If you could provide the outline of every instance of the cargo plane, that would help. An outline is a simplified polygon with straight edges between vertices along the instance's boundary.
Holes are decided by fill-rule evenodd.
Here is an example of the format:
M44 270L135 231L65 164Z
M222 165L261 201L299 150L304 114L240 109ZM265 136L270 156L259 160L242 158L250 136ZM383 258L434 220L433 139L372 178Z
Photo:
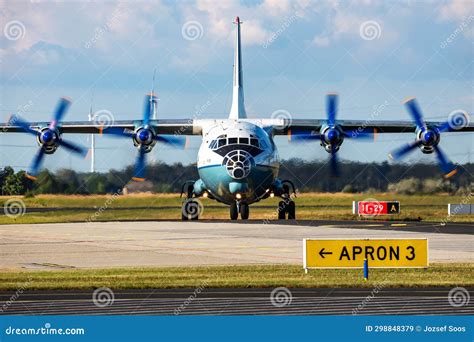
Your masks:
M274 196L281 197L277 211L278 219L296 219L295 189L291 180L278 178L280 159L274 140L275 136L286 135L292 143L316 141L331 155L329 160L333 174L338 175L337 153L345 140L370 138L376 133L412 133L416 139L390 153L392 158L399 159L417 148L427 154L434 153L446 178L452 176L457 172L456 166L451 163L439 147L441 132L451 132L474 131L474 125L470 123L468 113L462 112L445 122L426 122L414 97L406 99L404 103L413 120L399 121L337 120L338 95L330 92L326 98L326 118L318 119L275 118L261 119L248 118L245 110L241 40L241 21L238 16L234 22L236 29L233 74L232 103L228 117L220 119L153 119L152 115L157 99L153 92L145 96L143 116L141 120L115 121L106 125L89 121L75 122L62 122L63 117L71 103L68 98L61 98L50 122L28 122L18 116L12 116L8 123L0 124L0 131L4 133L25 132L36 137L39 149L27 174L29 178L35 179L45 155L54 153L60 147L80 155L87 154L87 149L62 138L68 134L100 134L117 136L130 140L138 151L133 180L142 182L145 178L146 156L158 142L177 147L184 147L187 135L197 135L203 137L197 158L199 179L183 183L182 193L185 197L182 209L182 220L197 220L202 210L198 197L208 197L229 206L230 220L249 219L249 205Z

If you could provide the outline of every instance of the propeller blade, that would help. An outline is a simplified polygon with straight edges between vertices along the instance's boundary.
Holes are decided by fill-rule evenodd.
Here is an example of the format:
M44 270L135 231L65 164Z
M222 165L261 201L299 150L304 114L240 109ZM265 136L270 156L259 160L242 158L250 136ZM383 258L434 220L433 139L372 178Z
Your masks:
M424 122L423 117L421 110L420 110L416 100L414 96L405 100L404 103L412 117L417 126L418 127L424 129L426 126Z
M334 126L335 124L335 120L337 112L338 99L338 95L334 93L331 93L327 95L327 107L328 125L330 126Z
M62 139L61 138L58 142L59 145L64 147L72 152L82 155L84 157L87 155L88 151L88 150L81 146L71 142L66 141Z
M14 117L13 115L9 121L9 124L13 125L18 126L25 132L36 136L40 133L30 127L30 123L21 119L20 117L15 115Z
M157 135L155 138L156 141L166 144L175 146L176 147L183 148L187 145L186 144L187 141L185 137L166 135Z
M130 130L122 128L116 127L108 127L102 131L102 134L106 134L115 136L120 137L130 138L133 137L134 132Z
M134 175L131 180L138 181L144 181L145 179L145 154L146 154L144 149L140 149L137 157Z
M290 142L303 142L316 140L320 140L322 136L321 134L299 134L293 135L293 134L288 136Z
M449 161L444 152L438 146L434 146L434 149L436 153L436 156L438 160L440 167L445 174L443 177L448 178L456 174L457 173L457 169L455 165Z
M407 144L395 150L391 153L389 155L390 158L396 160L400 159L408 153L418 147L421 143L421 142L417 140L415 141Z
M143 125L148 125L151 115L153 108L153 98L156 96L152 93L145 95L144 105L143 118Z
M331 169L332 175L337 177L338 175L339 177L338 160L337 153L334 147L333 147L330 155L331 155L330 159Z
M36 180L36 177L38 173L38 171L41 165L44 158L45 153L43 149L44 148L39 148L39 149L34 159L30 168L30 172L28 174L27 172L27 177L33 180Z
M59 122L61 121L71 104L71 100L67 98L63 97L59 100L59 101L54 113L53 118L51 122L49 127L50 129L54 129Z

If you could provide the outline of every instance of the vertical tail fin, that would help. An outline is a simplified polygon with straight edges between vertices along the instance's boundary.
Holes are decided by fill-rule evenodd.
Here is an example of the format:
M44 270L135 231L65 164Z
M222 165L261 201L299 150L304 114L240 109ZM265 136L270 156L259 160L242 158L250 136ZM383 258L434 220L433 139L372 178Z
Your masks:
M234 24L237 24L236 36L235 49L234 54L233 81L233 97L232 104L229 116L230 119L238 119L247 118L244 103L243 79L242 74L241 40L240 29L241 22L239 17L236 17Z

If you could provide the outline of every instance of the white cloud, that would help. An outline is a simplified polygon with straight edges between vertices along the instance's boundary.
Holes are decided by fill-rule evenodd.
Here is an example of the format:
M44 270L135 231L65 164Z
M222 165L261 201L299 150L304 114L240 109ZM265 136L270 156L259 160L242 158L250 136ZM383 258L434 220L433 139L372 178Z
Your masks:
M325 47L329 45L329 38L326 36L320 35L322 36L317 36L313 39L313 43L321 47Z
M441 7L440 11L440 15L441 19L449 21L454 21L463 20L468 17L474 15L474 3L469 0L451 0L451 2Z

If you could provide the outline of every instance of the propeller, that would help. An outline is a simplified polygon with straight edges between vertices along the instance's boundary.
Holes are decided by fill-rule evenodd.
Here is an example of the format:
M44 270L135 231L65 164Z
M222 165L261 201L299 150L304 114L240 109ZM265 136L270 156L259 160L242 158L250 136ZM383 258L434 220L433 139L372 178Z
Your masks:
M62 139L58 128L64 116L71 104L71 101L67 98L63 97L59 101L54 113L51 121L47 127L37 130L32 128L32 124L15 115L8 121L13 125L20 127L25 132L32 135L35 135L40 146L38 151L35 156L28 172L26 175L29 179L35 180L42 163L45 154L51 154L55 152L58 146L62 146L69 151L80 155L84 157L87 155L88 150L81 146L66 140Z
M396 149L389 154L390 159L399 160L403 158L409 153L419 147L423 153L435 153L439 165L444 174L444 178L448 178L454 175L458 172L457 167L447 158L445 154L438 145L440 141L440 133L446 132L458 130L455 124L449 120L436 127L428 126L424 120L423 115L415 98L412 97L405 100L404 103L417 128L415 141L406 144Z
M159 135L155 133L152 125L150 125L150 119L153 109L153 102L157 99L153 92L145 96L142 122L135 130L125 129L117 127L109 127L103 130L102 133L119 137L132 138L135 145L138 149L138 153L135 164L134 174L131 180L140 181L145 181L146 155L151 151L156 142L159 142L176 147L183 148L185 147L187 141L185 137L168 135Z
M351 131L342 129L336 122L336 118L338 109L338 94L334 93L329 93L326 97L326 111L327 117L326 124L322 126L320 132L307 132L289 131L289 140L292 142L299 142L319 140L327 152L331 155L330 159L331 171L333 175L338 176L339 174L337 152L344 139L373 139L374 135L363 130Z

